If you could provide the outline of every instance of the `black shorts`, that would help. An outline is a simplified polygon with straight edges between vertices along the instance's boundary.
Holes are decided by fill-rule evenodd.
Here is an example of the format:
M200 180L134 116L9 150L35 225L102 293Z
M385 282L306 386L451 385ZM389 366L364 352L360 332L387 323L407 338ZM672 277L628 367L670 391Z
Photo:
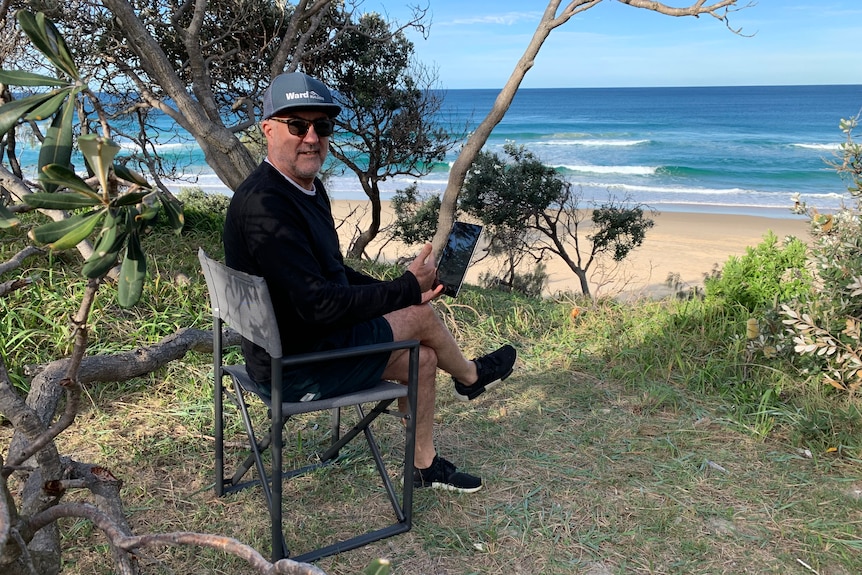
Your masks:
M370 388L379 382L390 358L391 352L332 361L328 361L305 365L294 368L286 368L283 377L283 401L290 402L322 399ZM324 351L377 343L393 342L393 333L387 320L380 317L331 334L317 344L310 352Z

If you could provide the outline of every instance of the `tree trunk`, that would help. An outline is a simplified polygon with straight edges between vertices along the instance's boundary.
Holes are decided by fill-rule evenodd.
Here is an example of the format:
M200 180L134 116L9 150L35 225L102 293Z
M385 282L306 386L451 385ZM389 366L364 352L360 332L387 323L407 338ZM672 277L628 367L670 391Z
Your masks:
M141 60L141 65L158 83L175 105L174 109L144 93L143 97L147 99L149 104L168 115L195 138L204 153L208 164L229 188L235 189L256 166L256 162L250 153L231 131L227 129L218 117L212 118L207 115L205 106L190 95L186 86L177 75L173 65L136 14L133 7L125 0L104 0L105 7L111 10L125 33L129 44ZM196 87L196 92L205 92L204 88Z
M555 21L555 14L561 0L551 0L526 50L516 65L505 85L498 95L491 110L468 139L465 145L452 165L446 189L442 197L437 230L433 239L434 253L439 257L445 244L448 233L453 223L457 205L457 200L466 177L467 172L489 137L494 128L502 119L510 106L525 75L534 64L535 58L544 42L552 30L566 21L568 16Z
M370 243L377 235L380 229L381 221L381 212L382 208L381 204L379 187L376 182L372 182L368 187L363 182L363 188L371 203L371 215L372 219L368 228L360 233L349 249L348 256L354 258L361 259L365 250Z

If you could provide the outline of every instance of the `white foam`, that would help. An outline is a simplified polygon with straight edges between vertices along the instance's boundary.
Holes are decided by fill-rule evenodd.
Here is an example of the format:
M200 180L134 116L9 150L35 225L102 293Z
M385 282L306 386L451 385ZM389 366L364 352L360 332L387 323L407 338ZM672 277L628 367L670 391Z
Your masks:
M639 140L592 139L579 139L565 140L555 139L553 140L543 140L531 144L531 146L573 146L596 147L625 147L636 146L650 143L650 140L643 139Z
M607 166L585 165L562 165L556 167L576 172L604 174L646 175L654 175L659 167L643 166Z
M840 148L840 144L836 144L832 143L828 144L821 144L795 143L790 146L795 147L806 149L820 150L833 151L838 151Z

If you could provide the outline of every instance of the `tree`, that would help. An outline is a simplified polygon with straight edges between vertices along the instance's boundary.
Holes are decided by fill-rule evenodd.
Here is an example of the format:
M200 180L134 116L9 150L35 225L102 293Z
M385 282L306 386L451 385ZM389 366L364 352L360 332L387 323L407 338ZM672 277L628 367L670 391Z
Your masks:
M433 241L436 253L440 253L455 217L459 195L468 171L496 125L501 121L512 102L521 82L533 64L544 42L552 31L567 22L574 16L599 4L604 0L570 0L560 12L561 0L550 0L531 40L506 83L498 95L490 112L471 134L451 168L447 186L442 199L438 226ZM719 0L709 3L705 0L699 0L685 7L675 7L653 0L616 0L624 4L675 17L709 15L723 22L730 28L729 15L739 0ZM744 7L752 6L751 2ZM740 32L731 28L734 33Z
M364 192L371 202L371 223L348 248L348 256L361 257L366 247L379 233L381 222L381 200L379 183L402 174L418 178L430 172L436 162L442 161L455 143L444 130L433 123L434 115L441 109L443 94L434 90L435 76L426 68L412 61L413 45L400 31L391 31L391 25L374 13L363 15L355 26L350 27L334 41L329 49L317 52L304 59L304 68L335 90L335 99L342 105L342 112L335 122L348 133L348 138L334 138L330 145L333 155L358 176Z
M44 6L45 13L68 40L70 55L81 64L81 75L87 79L94 91L105 96L106 109L114 127L139 148L133 161L140 162L141 170L151 170L158 186L164 174L178 175L158 157L153 121L158 118L163 124L166 117L193 136L216 175L231 189L235 189L260 161L244 144L243 139L258 121L263 90L275 74L298 69L302 57L327 48L348 27L353 4L328 0L300 0L291 4L272 3L265 0L247 0L239 11L235 2L176 3L165 0L153 0L140 4L124 0L106 0L100 3L50 3ZM20 42L9 46L0 43L2 66L32 70L32 52ZM4 36L18 36L9 22L8 11L29 5L21 0L0 4L0 19L5 23ZM0 184L8 189L14 186L12 179L23 180L22 174L13 169L0 180ZM419 25L424 14L419 9L405 26Z
M491 253L505 254L507 270L501 282L512 287L517 279L516 270L527 253L540 262L548 251L561 258L579 279L583 294L590 295L588 272L593 263L605 255L617 262L624 260L632 250L641 245L648 229L654 225L654 221L646 217L642 205L631 206L613 200L590 211L592 226L587 237L589 248L584 250L579 233L580 226L588 212L579 206L579 196L573 192L571 185L522 146L509 143L503 148L508 158L504 159L493 153L481 151L468 173L459 202L459 208L482 221L487 227Z

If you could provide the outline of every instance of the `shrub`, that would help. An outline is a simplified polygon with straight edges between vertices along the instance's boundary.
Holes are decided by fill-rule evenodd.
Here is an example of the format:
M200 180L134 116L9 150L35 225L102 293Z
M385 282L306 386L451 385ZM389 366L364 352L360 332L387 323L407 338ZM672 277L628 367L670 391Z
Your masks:
M740 257L732 256L726 262L721 272L705 279L706 298L722 298L729 303L742 305L751 312L775 307L777 304L805 298L812 287L812 274L806 269L807 251L806 244L797 238L788 237L781 243L771 230L764 237L762 242L757 246L747 248L745 255Z
M418 192L416 184L412 184L406 188L397 190L392 199L391 204L395 214L395 220L389 231L389 236L408 245L414 245L431 241L436 231L441 201L439 195L422 195Z
M186 187L181 189L177 197L183 205L185 224L184 229L190 230L220 232L223 228L227 209L230 202L230 197L222 194L208 194L198 187Z
M834 214L820 214L797 199L795 211L808 214L815 239L811 251L818 282L811 301L782 307L784 321L797 353L807 357L813 365L809 373L835 388L852 394L862 390L862 318L862 216L862 146L853 140L852 133L858 122L858 118L841 121L841 128L847 139L841 146L839 153L840 162L830 163L841 175L849 179L848 190L856 205L843 208Z
M480 282L483 287L490 289L495 289L508 292L519 293L529 297L540 298L548 279L548 274L545 266L543 262L538 262L533 269L524 273L515 273L509 280L505 280L490 272L483 273L480 277Z

